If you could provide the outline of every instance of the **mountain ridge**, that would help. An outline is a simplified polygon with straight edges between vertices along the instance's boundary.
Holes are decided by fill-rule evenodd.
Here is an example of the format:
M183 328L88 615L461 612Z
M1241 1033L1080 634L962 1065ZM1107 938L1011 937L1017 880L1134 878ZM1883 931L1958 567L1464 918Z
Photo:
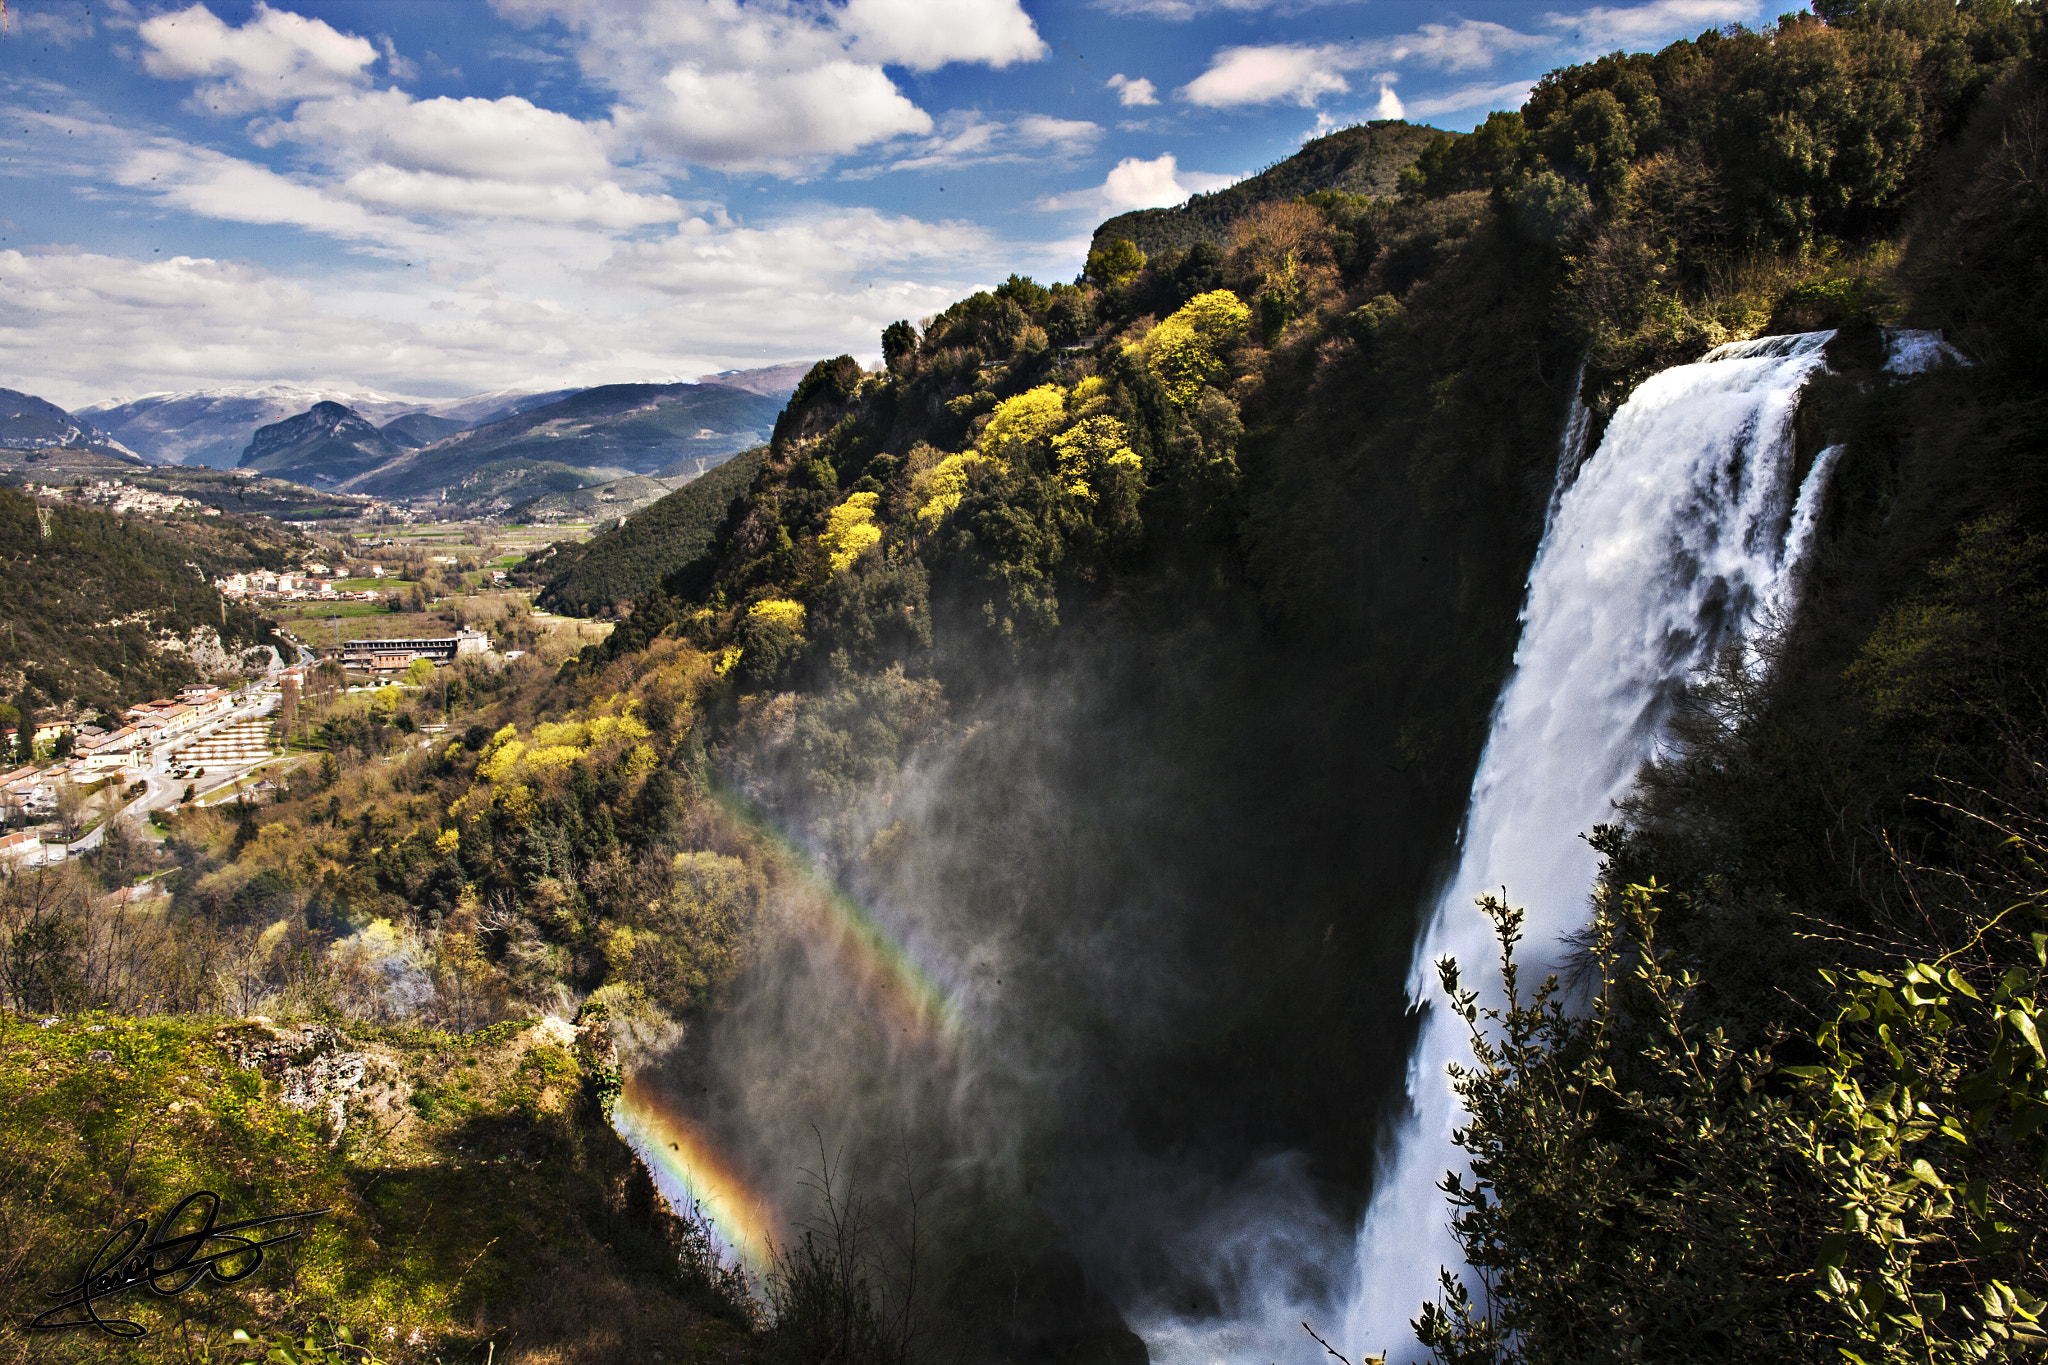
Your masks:
M135 465L149 465L150 461L97 428L38 396L0 387L0 447L29 451L82 450Z
M321 401L305 412L256 430L236 466L312 485L340 486L354 476L399 456L405 449L388 438L363 414L336 401Z
M716 384L624 384L595 386L561 400L457 433L352 475L341 487L378 496L417 496L436 488L452 486L483 466L521 460L588 469L614 468L647 475L691 456L717 460L764 440L781 406L775 399L742 389Z

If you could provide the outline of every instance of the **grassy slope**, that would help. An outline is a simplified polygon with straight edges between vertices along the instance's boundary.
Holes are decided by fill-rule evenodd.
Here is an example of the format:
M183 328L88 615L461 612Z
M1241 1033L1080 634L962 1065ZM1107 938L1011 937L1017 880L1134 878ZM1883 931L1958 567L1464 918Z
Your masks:
M499 513L535 496L589 489L616 477L617 469L603 471L546 459L519 458L492 462L475 468L449 485L445 494L450 503Z
M570 518L586 520L595 517L609 518L639 512L674 491L672 484L649 476L633 475L628 477L567 491L543 493L511 509L507 515L521 521L536 518Z
M691 1306L665 1239L673 1236L637 1163L597 1114L588 1092L607 1043L572 1050L547 1029L515 1024L468 1037L371 1029L340 1045L371 1057L370 1080L339 1144L332 1145L319 1117L283 1108L277 1079L237 1067L220 1042L271 1036L260 1023L187 1017L131 1021L97 1015L44 1029L32 1021L0 1019L0 1361L180 1361L220 1350L235 1327L268 1334L326 1316L391 1361L460 1360L569 1361L745 1359L750 1346L744 1329ZM227 1219L331 1206L308 1239L237 1286L206 1285L165 1306L143 1297L118 1300L151 1334L132 1347L95 1334L25 1335L19 1325L107 1234L132 1216L156 1217L199 1188L220 1194ZM113 1053L111 1065L86 1060L95 1048Z

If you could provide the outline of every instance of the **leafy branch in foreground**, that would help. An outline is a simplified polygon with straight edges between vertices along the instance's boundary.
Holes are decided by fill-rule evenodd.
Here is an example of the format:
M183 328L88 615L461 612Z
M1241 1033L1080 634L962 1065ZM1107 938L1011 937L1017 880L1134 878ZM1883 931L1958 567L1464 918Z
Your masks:
M2048 1215L2048 1062L2041 1050L2040 986L2048 934L2015 935L2010 912L1979 926L1980 963L1905 962L1890 977L1867 971L1828 973L1834 1015L1807 1039L1780 1038L1774 1051L1821 1058L1813 1065L1777 1065L1766 1051L1739 1052L1692 1007L1698 983L1655 938L1661 888L1654 883L1605 891L1588 942L1598 986L1583 1017L1565 1011L1555 976L1525 996L1514 959L1523 915L1492 896L1480 901L1500 940L1505 1005L1484 1008L1450 960L1439 964L1443 988L1470 1031L1475 1066L1453 1068L1453 1082L1472 1118L1456 1137L1471 1157L1471 1179L1453 1171L1442 1184L1480 1297L1446 1271L1443 1296L1414 1322L1419 1339L1445 1365L1604 1359L1972 1362L2044 1348L2042 1274L2031 1247ZM2039 918L2039 896L2012 908Z

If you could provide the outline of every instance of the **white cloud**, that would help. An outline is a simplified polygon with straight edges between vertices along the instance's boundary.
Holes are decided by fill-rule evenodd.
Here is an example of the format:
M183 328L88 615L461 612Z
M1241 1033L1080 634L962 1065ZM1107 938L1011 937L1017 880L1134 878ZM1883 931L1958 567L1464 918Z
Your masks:
M1179 170L1175 154L1167 153L1149 161L1133 157L1123 159L1107 175L1102 186L1043 199L1036 207L1046 210L1090 210L1113 214L1137 209L1178 205L1196 193L1209 192L1235 182L1240 177Z
M1545 46L1556 40L1522 33L1493 22L1463 20L1454 25L1426 24L1410 35L1352 43L1315 45L1281 44L1229 47L1215 54L1208 69L1178 92L1182 98L1201 106L1217 108L1286 101L1310 108L1326 96L1350 91L1347 73L1404 63L1451 71L1477 70L1491 65L1502 56Z
M660 80L658 90L643 93L640 107L620 116L620 122L655 148L673 153L689 162L735 170L768 170L790 175L801 174L823 158L841 156L892 137L930 132L932 118L899 92L880 67L836 60L778 74L765 70L708 69L693 63L676 64Z
M867 179L886 171L927 171L983 163L997 159L1007 127L1003 122L988 119L974 111L957 111L946 116L938 132L916 143L911 153L887 163L860 168L843 173L841 179Z
M313 148L337 178L340 195L402 212L464 217L512 217L552 223L584 222L619 229L679 219L682 210L667 195L634 193L616 184L609 149L619 138L612 124L584 122L517 97L416 100L396 89L304 102L289 121L272 120L254 127L259 146L291 141Z
M1014 126L1018 140L1028 146L1055 146L1064 152L1083 149L1101 136L1103 130L1091 121L1071 120L1041 115L1028 115L1018 120Z
M75 405L141 380L157 388L182 388L222 382L267 382L306 375L316 354L337 374L365 366L396 379L408 363L426 366L416 377L424 378L448 357L425 353L402 329L339 316L321 309L305 287L246 264L180 256L146 263L91 253L0 253L0 337L16 379L60 404Z
M423 248L432 234L401 218L380 214L319 187L295 181L261 165L167 139L155 139L130 149L110 171L113 183L153 195L172 206L219 221L300 227L345 241L368 244L402 254Z
M0 107L12 143L0 176L60 196L67 182L98 217L128 214L190 240L189 216L258 226L305 266L297 273L185 254L137 261L104 254L0 252L0 382L73 406L115 393L285 381L426 395L682 377L733 367L846 352L872 356L887 322L931 313L1016 269L1056 275L1077 269L1086 241L1004 242L971 222L930 222L870 209L813 206L749 220L658 194L630 173L609 177L602 153L607 123L580 127L544 110L500 101L422 101L361 91L300 104L301 117L265 123L266 136L294 137L329 169L291 173L119 124L83 105L52 114L20 104ZM999 123L965 114L948 127L964 153L976 138L991 155L1045 157L1092 144L1094 125L1035 115ZM525 168L467 140L494 127L527 128L534 152Z
M1390 62L1417 60L1426 65L1450 71L1476 70L1491 65L1503 55L1523 52L1547 46L1552 40L1541 36L1526 34L1493 22L1462 20L1454 25L1424 24L1412 35L1378 46L1379 59Z
M1675 35L1689 36L1702 30L1752 20L1761 9L1757 0L1654 0L1636 6L1597 6L1574 14L1550 12L1543 19L1552 27L1570 31L1571 40L1590 47L1633 46Z
M1214 55L1209 68L1179 92L1187 101L1209 107L1223 107L1288 100L1308 108L1326 94L1345 93L1350 87L1341 72L1364 64L1351 49L1336 45L1315 46L1269 45L1227 48Z
M565 229L530 240L493 231L422 242L423 253L473 253L478 261L416 259L413 269L373 263L296 278L250 264L183 256L147 262L89 253L0 251L0 355L7 356L4 383L72 407L115 393L290 381L413 394L460 394L498 389L683 378L730 367L836 354L875 355L881 329L896 318L927 315L1019 268L1075 269L1086 243L1004 243L971 222L930 222L869 209L820 207L750 224L703 210L658 239L617 242Z
M1113 75L1105 84L1106 88L1117 90L1123 107L1145 106L1158 104L1156 88L1151 80L1144 78L1131 79L1120 72Z
M519 21L559 20L583 36L583 72L620 93L614 121L651 153L733 171L765 171L790 176L815 173L833 158L895 139L932 133L932 117L899 90L884 68L894 64L922 71L957 62L1001 67L1042 57L1047 49L1018 0L849 0L842 6L783 0L494 0L499 11Z
M1534 83L1527 80L1500 84L1467 85L1438 95L1406 102L1407 117L1426 119L1450 112L1505 110L1519 109L1527 100Z
M402 81L415 81L421 73L418 64L402 56L397 49L395 42L388 34L378 34L375 41L383 56L386 70L392 79Z
M1390 83L1380 85L1379 95L1374 108L1373 117L1377 119L1390 119L1397 120L1406 118L1406 111L1403 101L1397 96Z
M1026 115L1012 122L990 119L976 110L948 112L934 135L917 142L895 159L842 172L840 180L870 179L889 171L929 172L966 166L1034 160L1066 162L1088 151L1104 130L1090 121L1062 119L1043 115Z
M200 107L223 113L241 113L358 88L366 79L365 69L378 57L377 49L366 39L339 32L322 21L270 8L259 0L248 23L232 30L201 3L182 11L155 16L139 25L138 34L148 50L143 54L143 69L158 77L199 81L193 100Z
M948 0L940 5L927 0L848 0L838 25L859 48L855 54L924 71L955 63L981 64L999 68L1043 57L1048 49L1018 0Z
M22 34L36 36L44 41L65 47L92 36L97 29L88 7L79 0L69 1L23 12L18 10L10 15L11 24L17 26Z
M297 103L291 117L259 120L250 130L259 147L290 141L308 148L330 178L331 194L278 178L280 202L303 206L318 198L328 209L348 200L405 213L450 217L504 217L626 228L677 219L682 211L667 196L635 193L617 183L611 153L620 136L610 121L585 122L518 97L417 100L398 89L360 89L361 76L377 52L368 41L260 3L248 24L231 30L202 5L147 21L139 30L150 49L143 62L156 75L200 80L197 98L216 108L243 109L266 103ZM259 222L268 205L228 212L221 195L207 191L212 176L180 179L178 191L196 211ZM259 169L240 162L238 169L213 168L228 183L246 183ZM388 37L379 37L388 67L409 67ZM320 230L330 230L337 215L328 213Z
M545 183L585 180L608 173L610 126L586 123L559 112L543 109L520 97L415 100L396 89L301 103L291 120L258 126L259 146L286 140L313 145L347 159L379 163L402 170Z
M1189 20L1206 13L1251 13L1273 10L1288 12L1306 10L1320 4L1344 3L1348 0L1097 0L1097 7L1114 14L1178 21Z
M994 243L984 228L965 222L930 223L869 208L826 211L750 227L715 213L688 218L668 239L619 243L603 272L608 283L626 282L698 300L723 296L767 299L816 291L836 280L852 282L897 266L992 258Z
M382 165L359 170L342 184L343 192L357 201L407 212L450 216L507 217L547 223L586 223L605 228L628 229L681 218L684 210L669 196L630 193L609 182L590 187L459 177L428 171L409 171Z

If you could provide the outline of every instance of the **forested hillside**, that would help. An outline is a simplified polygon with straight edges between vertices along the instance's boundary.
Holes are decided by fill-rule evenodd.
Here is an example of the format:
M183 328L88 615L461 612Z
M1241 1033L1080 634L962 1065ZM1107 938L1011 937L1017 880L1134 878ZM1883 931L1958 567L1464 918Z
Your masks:
M1372 1113L1405 1032L1381 958L1399 953L1434 850L1445 847L1503 669L1576 361L1598 425L1643 377L1745 335L1838 327L1835 372L1807 401L1805 449L1847 440L1808 610L1775 647L1772 679L1702 679L1689 741L1607 839L1614 1012L1494 1062L1470 1138L1493 1196L1467 1205L1467 1246L1497 1282L1490 1316L1432 1328L1442 1350L1577 1360L1576 1342L1656 1336L1655 1359L1975 1348L2035 1311L2032 1231L2042 1225L2034 1100L1982 1108L2004 1079L2027 1084L2039 938L1992 907L2040 890L1999 838L2038 838L2038 567L2043 290L2036 7L1863 4L1553 73L1519 112L1426 147L1395 201L1327 194L1245 208L1224 250L1144 251L1102 235L1080 286L1009 284L883 339L891 373L867 379L847 359L813 370L780 423L769 463L708 554L642 602L589 667L672 632L715 655L731 693L710 715L714 762L826 848L881 902L1009 903L1007 930L1033 939L1083 926L1112 961L1158 965L1171 924L1170 976L1214 987L1136 1055L1115 1040L1128 1004L1060 1006L1097 1045L1036 1063L1152 1077L1110 1122L1069 1110L1057 1126L1078 1171L1129 1139L1228 1153L1298 1143L1326 1178L1358 1187L1369 1170ZM1823 1154L1765 1189L1735 1182L1763 1150L1815 1152L1885 1114L1910 1075L1963 1126L1909 1128L1844 1169ZM1893 1234L1829 1236L1845 1191L1902 1179L1917 1159L1953 1172L1875 1201L1952 1248L1919 1274ZM1875 373L1878 325L1942 326L1974 366L1908 384ZM1024 772L1044 803L1021 829L981 782ZM1885 1058L1854 1021L1898 1008L1919 1049ZM1062 742L999 732L1019 679ZM1531 1125L1515 1108L1585 1091L1598 1069L1608 1100ZM1940 1041L1938 1010L1993 995L1964 1040ZM1126 1235L1136 1214L1059 1205L1069 1225ZM1183 828L1144 793L1197 793L1208 825ZM1650 918L1658 908L1660 978L1633 985ZM1876 1001L1917 960L1941 983ZM1676 1055L1653 1040L1675 1017L1694 1049ZM1846 960L1888 986L1821 976ZM1087 355L1058 345L1092 331L1109 337ZM1066 765L1112 751L1122 773ZM1740 1189L1725 1215L1698 1190ZM1039 1015L1012 983L1013 1022Z
M117 710L238 665L239 652L274 642L269 624L243 606L227 603L211 585L216 575L286 563L285 549L275 536L230 521L159 527L89 507L48 506L46 523L39 521L37 504L10 489L0 489L0 551L10 566L0 581L0 686L40 707L75 702L88 710Z
M1245 1311L1254 1269L1284 1257L1292 1294L1329 1305L1398 1102L1415 1026L1402 990L1420 911L1442 874L1504 675L1575 395L1600 427L1642 378L1735 338L1837 329L1798 418L1802 459L1841 446L1800 612L1771 626L1766 663L1695 680L1672 749L1598 843L1606 862L1573 991L1489 1025L1507 1048L1475 1058L1467 1145L1485 1193L1451 1192L1474 1279L1423 1318L1443 1361L1977 1360L2034 1340L2043 1282L2042 779L2048 528L2040 376L2048 371L2043 16L2037 4L1829 0L1821 13L1553 72L1520 111L1422 147L1396 194L1240 195L1212 236L1186 246L1101 235L1083 279L1043 286L1022 276L882 335L884 374L841 356L808 372L768 445L589 544L531 564L563 607L630 609L607 640L556 671L463 663L436 693L308 694L306 726L329 747L263 806L183 814L162 851L114 849L78 873L113 885L145 864L176 888L141 986L109 985L109 1006L419 1020L459 1029L572 1004L612 1022L725 1180L813 1238L785 1245L764 1352L793 1359L1139 1360L1136 1326L1195 1330ZM1905 377L1884 372L1885 326L1941 327L1970 363ZM17 1008L78 1009L88 977L46 933ZM426 1348L471 1348L484 1334L446 1322ZM87 905L77 943L109 922Z
M585 542L559 542L529 557L520 570L544 578L537 602L551 609L578 614L598 614L630 605L672 572L697 559L710 544L731 503L750 486L768 455L765 446L733 457L626 519L625 524L605 530Z
M1434 129L1386 119L1344 129L1306 142L1297 153L1249 178L1209 194L1197 194L1180 206L1131 211L1108 219L1096 229L1092 245L1097 248L1112 240L1124 238L1150 254L1169 249L1187 250L1199 241L1219 246L1229 243L1234 223L1253 207L1331 191L1367 197L1390 197L1400 188L1402 173L1410 168L1433 137L1448 136Z

